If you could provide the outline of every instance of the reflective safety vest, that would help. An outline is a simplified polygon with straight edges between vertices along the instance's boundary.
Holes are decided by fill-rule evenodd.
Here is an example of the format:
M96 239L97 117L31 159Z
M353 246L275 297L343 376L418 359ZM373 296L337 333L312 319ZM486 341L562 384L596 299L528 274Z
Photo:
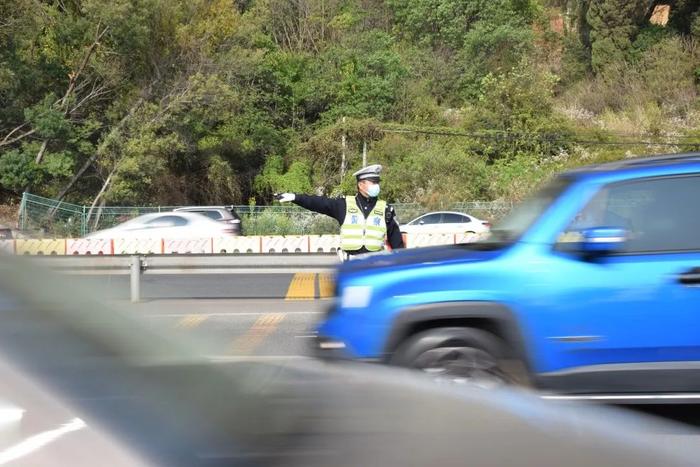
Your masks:
M363 246L369 251L379 251L383 249L387 232L385 213L387 205L385 201L378 200L375 206L366 218L358 207L354 196L346 196L346 215L340 231L341 239L341 249L345 251L355 251L360 250Z

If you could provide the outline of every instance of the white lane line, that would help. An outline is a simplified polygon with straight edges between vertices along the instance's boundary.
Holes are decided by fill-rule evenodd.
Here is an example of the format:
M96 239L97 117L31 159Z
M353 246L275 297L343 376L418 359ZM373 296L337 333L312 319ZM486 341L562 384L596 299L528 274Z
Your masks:
M0 465L4 465L34 452L51 443L61 437L69 433L85 428L87 426L80 418L75 418L56 429L42 432L29 437L17 444L7 448L0 453Z

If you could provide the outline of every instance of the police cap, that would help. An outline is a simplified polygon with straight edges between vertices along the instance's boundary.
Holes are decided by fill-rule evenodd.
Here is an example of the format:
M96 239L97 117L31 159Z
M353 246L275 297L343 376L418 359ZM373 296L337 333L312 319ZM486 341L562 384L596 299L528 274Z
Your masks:
M374 164L365 167L357 171L353 174L356 178L358 182L362 180L369 180L377 182L381 181L380 180L380 174L383 167L379 164Z

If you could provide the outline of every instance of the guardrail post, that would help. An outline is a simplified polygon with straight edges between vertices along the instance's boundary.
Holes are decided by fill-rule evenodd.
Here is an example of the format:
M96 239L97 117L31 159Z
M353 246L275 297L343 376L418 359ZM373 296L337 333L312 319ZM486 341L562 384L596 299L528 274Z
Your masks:
M132 304L140 301L140 276L142 272L142 261L140 256L135 255L131 256L130 271L130 280L131 300Z

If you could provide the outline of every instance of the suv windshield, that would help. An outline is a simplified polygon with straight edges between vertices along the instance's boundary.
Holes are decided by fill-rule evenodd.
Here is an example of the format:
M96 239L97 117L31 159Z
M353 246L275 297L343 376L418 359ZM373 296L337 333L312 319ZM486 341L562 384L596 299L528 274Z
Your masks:
M570 179L566 177L558 177L524 201L515 208L498 223L491 231L491 235L486 239L479 243L511 244L518 240L525 232L546 210L559 195L568 188L571 183Z

